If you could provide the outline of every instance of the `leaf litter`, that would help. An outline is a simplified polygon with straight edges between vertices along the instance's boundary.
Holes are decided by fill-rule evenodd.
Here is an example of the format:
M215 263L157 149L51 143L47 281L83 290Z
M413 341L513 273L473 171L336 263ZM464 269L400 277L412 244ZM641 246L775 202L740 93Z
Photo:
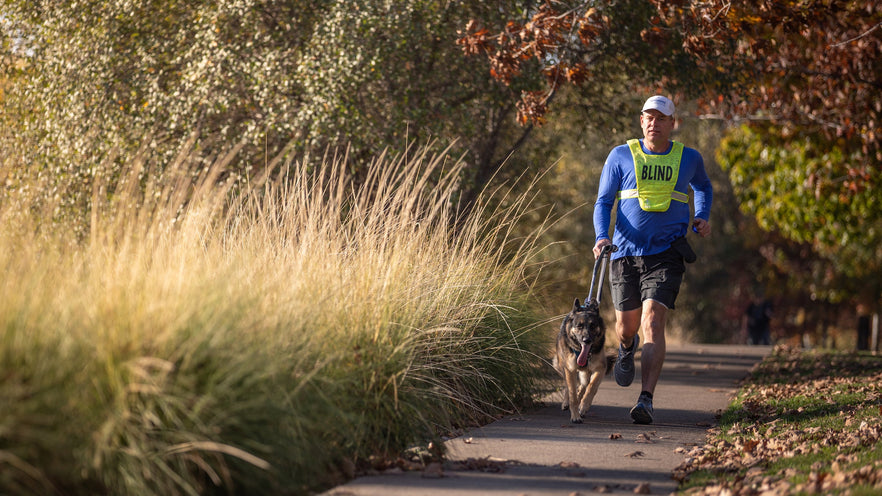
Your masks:
M778 495L848 493L857 485L882 490L882 461L880 457L882 434L882 358L866 354L827 352L778 347L771 356L756 366L732 406L723 415L720 428L710 429L706 445L676 449L687 457L675 470L673 476L686 488L692 477L711 477L703 486L686 489L686 494Z

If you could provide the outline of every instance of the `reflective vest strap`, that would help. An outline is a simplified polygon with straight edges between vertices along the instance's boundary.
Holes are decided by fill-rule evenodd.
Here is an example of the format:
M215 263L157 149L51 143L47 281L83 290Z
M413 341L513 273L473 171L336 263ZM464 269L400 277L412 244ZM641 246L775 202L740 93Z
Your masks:
M673 200L679 201L684 203L688 203L688 198L689 200L688 194L683 193L676 191L672 191L671 196Z
M622 190L617 193L617 199L625 199L638 198L638 189L628 189L626 190ZM678 191L674 191L670 194L672 199L683 203L688 203L688 194L683 193Z

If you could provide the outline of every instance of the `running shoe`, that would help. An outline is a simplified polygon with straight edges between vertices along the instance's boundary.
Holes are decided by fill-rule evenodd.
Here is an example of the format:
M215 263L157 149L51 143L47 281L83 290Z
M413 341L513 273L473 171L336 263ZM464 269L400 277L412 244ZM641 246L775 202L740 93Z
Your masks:
M653 413L652 398L642 393L639 397L636 406L631 409L630 414L634 422L638 424L651 424L653 421Z
M616 382L619 386L626 387L632 383L635 375L634 355L639 343L639 335L635 335L631 347L625 349L620 342L618 356L614 366L614 375Z

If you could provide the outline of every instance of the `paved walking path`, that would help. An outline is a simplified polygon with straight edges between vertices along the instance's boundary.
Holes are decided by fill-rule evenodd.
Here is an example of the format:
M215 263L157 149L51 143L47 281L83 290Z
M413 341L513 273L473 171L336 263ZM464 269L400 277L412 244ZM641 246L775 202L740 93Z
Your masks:
M460 496L464 495L563 496L605 493L633 493L639 489L650 494L671 494L677 486L670 473L684 460L683 448L704 443L708 429L716 424L718 412L727 406L734 392L751 367L769 353L772 348L722 345L669 345L665 365L654 399L655 421L650 425L635 425L628 415L640 391L639 354L637 378L629 388L618 387L611 375L606 377L583 424L570 424L568 413L560 411L558 393L548 399L543 407L499 420L447 442L447 462L443 471L409 472L391 471L378 475L361 477L328 492L326 496ZM469 470L454 467L456 461L468 461Z

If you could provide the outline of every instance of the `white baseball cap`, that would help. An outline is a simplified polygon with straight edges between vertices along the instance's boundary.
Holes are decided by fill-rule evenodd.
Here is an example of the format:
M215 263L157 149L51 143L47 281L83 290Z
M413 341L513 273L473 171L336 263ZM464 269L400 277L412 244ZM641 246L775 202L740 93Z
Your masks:
M641 112L643 112L652 109L656 110L667 116L670 116L674 114L675 108L674 103L666 97L659 95L655 95L646 100Z

